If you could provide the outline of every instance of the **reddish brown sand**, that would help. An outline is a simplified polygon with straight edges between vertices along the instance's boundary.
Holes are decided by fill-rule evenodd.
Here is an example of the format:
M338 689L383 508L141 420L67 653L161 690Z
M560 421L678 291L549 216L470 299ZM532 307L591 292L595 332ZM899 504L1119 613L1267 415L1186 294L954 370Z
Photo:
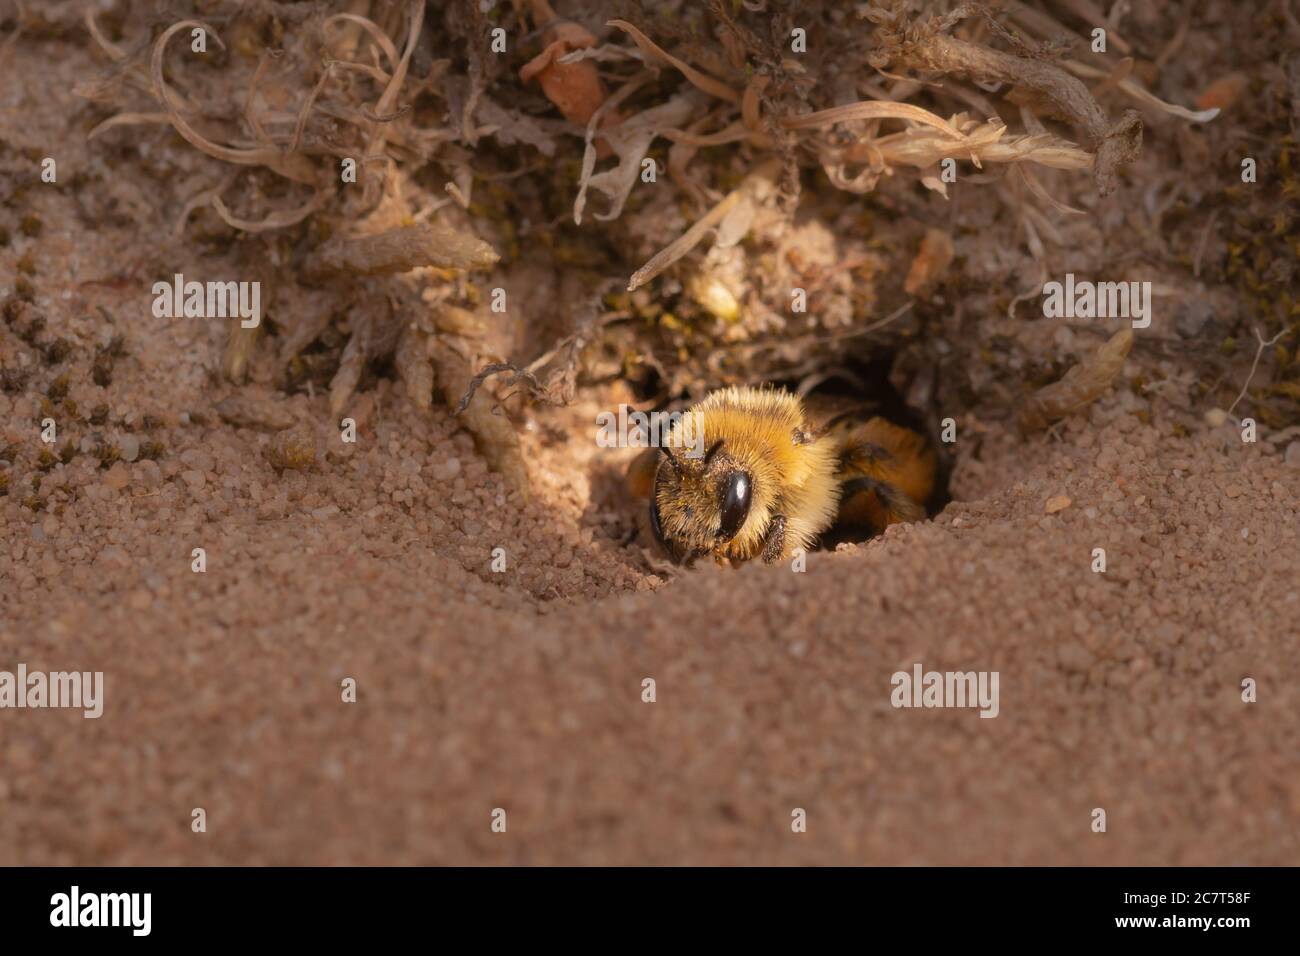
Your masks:
M177 429L178 457L104 470L81 458L52 477L77 494L58 517L2 498L4 596L0 651L6 668L103 670L107 689L102 719L53 710L0 712L0 863L1295 863L1300 812L1295 654L1300 471L1268 445L1170 439L1124 415L1097 424L1097 442L1033 446L976 480L990 486L927 525L902 528L855 550L813 556L804 575L783 568L699 569L664 585L632 568L628 552L600 531L606 510L587 506L591 465L536 446L537 505L512 506L441 412L423 422L395 398L383 398L354 455L313 475L278 478L256 452L259 436L227 427ZM891 708L890 675L917 662L934 669L1000 671L1001 715ZM323 399L288 402L302 416L324 417ZM808 833L790 832L793 807L809 811ZM191 808L207 810L208 833L190 832ZM490 812L507 809L507 834L490 833ZM207 549L207 573L190 571L191 548ZM1107 833L1090 832L1092 808L1107 809ZM1258 682L1259 703L1241 702L1242 678ZM1049 518L1043 503L1061 493L1073 504ZM506 549L508 571L490 572L491 548ZM357 703L341 702L342 678L358 681ZM1094 547L1106 548L1106 574L1090 571ZM642 678L656 679L657 702L641 702ZM565 448L588 445L578 427Z
M98 721L67 710L0 710L0 864L549 864L1293 864L1300 860L1300 669L1295 651L1300 611L1300 434L1266 434L1246 445L1231 424L1184 438L1125 387L1050 437L1021 442L995 422L959 422L957 502L933 523L894 529L878 542L810 558L807 568L698 569L661 580L624 541L634 521L617 488L626 455L594 447L594 413L614 396L589 394L573 408L533 412L522 425L535 501L509 498L444 408L421 417L387 381L358 399L359 443L342 445L323 396L284 396L257 382L243 392L275 404L317 435L319 469L278 476L261 453L271 436L220 423L211 406L236 390L215 376L219 323L153 319L146 290L158 276L137 255L156 240L126 224L90 235L53 187L28 194L46 228L0 251L6 289L19 255L35 254L36 307L74 345L69 396L81 411L109 404L110 423L98 429L67 421L59 443L101 433L131 457L140 438L165 442L162 458L103 467L89 454L48 471L34 512L24 500L39 442L39 399L58 370L40 369L25 390L0 396L0 443L23 446L10 494L0 498L0 669L104 671L106 705ZM1001 714L891 708L891 674L919 662L927 669L999 671ZM89 377L93 349L116 329L127 341L108 388ZM33 351L4 331L4 364L38 363ZM70 170L91 160L79 135L60 154ZM128 183L94 201L131 203ZM507 810L507 833L490 832L493 808ZM807 833L791 832L792 809L807 810ZM342 702L341 681L357 680L357 702ZM206 810L207 832L191 832L191 811ZM190 571L195 547L206 549L206 573ZM1092 832L1093 808L1106 809L1107 832ZM1257 681L1258 702L1243 703L1241 682ZM492 573L492 549L504 548L508 570ZM1093 549L1105 548L1107 572L1092 572ZM656 680L657 701L641 701L645 677ZM1047 500L1064 494L1071 504L1048 516ZM40 127L24 128L27 144L39 149Z

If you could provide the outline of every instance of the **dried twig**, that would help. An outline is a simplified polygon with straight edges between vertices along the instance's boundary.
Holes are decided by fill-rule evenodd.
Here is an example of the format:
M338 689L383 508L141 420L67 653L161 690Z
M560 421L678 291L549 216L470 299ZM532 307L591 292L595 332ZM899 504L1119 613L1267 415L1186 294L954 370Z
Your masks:
M1105 196L1116 188L1116 169L1134 160L1140 148L1142 128L1140 116L1130 109L1115 124L1109 121L1104 111L1082 83L1059 66L1044 60L1001 52L947 35L943 30L977 10L968 4L942 18L933 18L921 28L901 36L877 56L880 60L918 70L968 76L976 80L1012 83L1030 88L1047 97L1059 111L1084 128L1092 139L1095 151L1094 178L1100 193Z

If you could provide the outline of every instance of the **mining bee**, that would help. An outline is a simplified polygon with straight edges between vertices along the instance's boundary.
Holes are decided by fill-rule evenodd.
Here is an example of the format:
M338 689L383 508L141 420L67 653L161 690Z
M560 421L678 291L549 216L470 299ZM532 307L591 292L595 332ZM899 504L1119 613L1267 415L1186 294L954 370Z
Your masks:
M822 539L861 540L878 533L891 524L922 519L936 486L937 460L931 443L916 431L854 409L813 418L800 398L779 388L732 387L714 392L688 410L659 449L650 449L631 465L629 487L649 498L649 524L654 537L676 562L707 555L734 564L761 556L766 564L789 558L797 549L812 550ZM703 433L703 455L689 456L680 429L691 419Z

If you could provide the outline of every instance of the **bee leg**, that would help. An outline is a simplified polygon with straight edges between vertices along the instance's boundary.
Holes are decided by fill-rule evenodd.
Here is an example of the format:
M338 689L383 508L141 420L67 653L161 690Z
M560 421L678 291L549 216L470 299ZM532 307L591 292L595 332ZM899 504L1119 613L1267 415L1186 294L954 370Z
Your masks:
M785 515L774 515L770 522L767 536L762 553L762 559L765 564L773 564L780 560L784 551L785 534L787 521Z

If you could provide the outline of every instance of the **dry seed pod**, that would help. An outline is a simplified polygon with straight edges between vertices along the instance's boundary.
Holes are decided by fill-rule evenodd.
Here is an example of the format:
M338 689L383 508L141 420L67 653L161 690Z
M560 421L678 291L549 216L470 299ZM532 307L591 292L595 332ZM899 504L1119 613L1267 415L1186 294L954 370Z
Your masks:
M438 331L461 337L473 339L482 338L486 332L486 327L482 318L471 311L455 306L448 305L434 312L434 323Z
M362 275L385 275L402 273L423 266L466 269L484 269L492 266L500 259L491 246L475 237L437 224L423 223L389 230L375 235L331 240L318 249L306 268L307 273L313 275L343 272Z
M1018 422L1022 432L1027 433L1047 428L1051 423L1092 402L1109 389L1118 375L1131 348L1134 336L1131 328L1125 328L1116 333L1093 354L1067 371L1061 379L1038 390L1021 409Z
M246 327L241 323L231 323L223 359L224 372L228 380L234 384L244 384L248 378L249 364L254 353L256 344L260 335L261 325Z
M273 400L255 398L245 394L235 394L214 405L214 410L223 421L233 426L271 432L279 432L292 427L295 419L289 412Z
M412 322L404 329L394 352L394 364L408 396L417 409L426 411L432 407L432 392L434 384L434 373L432 363L428 355L428 335Z

